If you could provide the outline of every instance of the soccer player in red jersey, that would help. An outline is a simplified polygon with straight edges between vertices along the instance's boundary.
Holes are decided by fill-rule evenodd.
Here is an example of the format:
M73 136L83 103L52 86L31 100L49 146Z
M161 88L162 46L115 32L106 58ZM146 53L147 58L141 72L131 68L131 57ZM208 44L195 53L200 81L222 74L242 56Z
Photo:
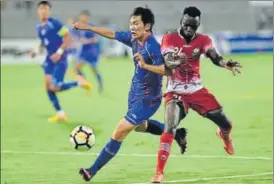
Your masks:
M214 122L218 127L217 134L223 141L225 151L232 156L234 153L234 149L230 135L232 127L232 123L225 115L220 104L216 99L201 83L201 79L199 71L200 65L200 55L205 54L215 65L229 70L233 72L233 74L240 73L239 69L241 66L238 62L230 60L226 60L216 52L208 35L197 33L196 32L200 24L201 14L200 10L195 7L186 7L184 11L180 24L181 24L180 28L176 31L167 33L162 39L161 50L165 61L166 67L173 69L173 75L168 76L167 87L165 95L165 119L166 127L165 132L161 135L156 174L152 179L152 183L162 183L164 170L174 138L174 134L179 123L187 114L189 108L190 108L197 112L202 116L207 118Z

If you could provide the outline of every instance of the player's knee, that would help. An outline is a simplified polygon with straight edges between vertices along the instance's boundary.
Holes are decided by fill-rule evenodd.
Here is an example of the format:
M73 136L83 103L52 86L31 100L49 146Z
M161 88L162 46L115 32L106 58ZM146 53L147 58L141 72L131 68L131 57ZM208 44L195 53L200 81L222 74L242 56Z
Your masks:
M218 109L218 110L211 111L206 114L206 117L211 120L221 128L224 130L231 130L232 128L232 122L227 118L222 109Z
M57 92L61 90L59 86L52 84L49 86L49 90L53 92Z

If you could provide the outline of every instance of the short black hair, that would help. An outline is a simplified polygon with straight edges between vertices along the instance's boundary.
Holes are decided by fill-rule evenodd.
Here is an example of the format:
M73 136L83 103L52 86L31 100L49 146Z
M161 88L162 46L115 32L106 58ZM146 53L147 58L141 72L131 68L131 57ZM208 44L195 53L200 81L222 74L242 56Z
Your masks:
M80 15L83 15L90 16L90 14L89 10L84 10L82 11L81 11Z
M186 7L184 10L183 15L187 14L188 15L192 17L198 17L196 16L201 17L201 12L197 7L193 6L188 6L190 7Z
M37 5L38 8L40 5L46 5L50 7L51 9L52 6L50 2L48 1L40 1Z
M146 8L140 7L138 7L134 9L132 15L130 16L141 16L141 19L144 24L144 25L149 24L151 25L150 30L152 33L152 29L155 22L155 20L153 12L147 7Z

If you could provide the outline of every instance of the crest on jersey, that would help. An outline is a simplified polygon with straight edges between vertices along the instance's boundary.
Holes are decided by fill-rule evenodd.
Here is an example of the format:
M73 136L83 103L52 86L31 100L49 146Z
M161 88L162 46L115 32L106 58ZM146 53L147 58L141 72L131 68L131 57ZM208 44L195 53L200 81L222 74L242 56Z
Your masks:
M195 57L199 56L200 54L200 50L197 48L195 48L192 53L192 56Z

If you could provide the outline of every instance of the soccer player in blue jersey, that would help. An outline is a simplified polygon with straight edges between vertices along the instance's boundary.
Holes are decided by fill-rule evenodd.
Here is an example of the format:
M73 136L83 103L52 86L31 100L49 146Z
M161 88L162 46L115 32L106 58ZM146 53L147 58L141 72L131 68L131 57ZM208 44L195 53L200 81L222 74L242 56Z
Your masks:
M76 30L72 28L73 23L77 21L77 18L75 17L71 17L68 19L67 26L68 30L72 38L72 40L70 44L69 44L67 49L69 57L70 56L71 56L71 60L74 62L76 62L78 59L77 54L79 53L80 45L80 36L79 31Z
M81 71L81 68L86 64L88 64L91 68L93 72L96 76L99 86L99 92L102 92L103 88L102 76L101 75L98 68L100 53L101 53L100 48L99 35L94 34L94 33L89 31L81 30L80 32L79 30L80 39L80 43L82 44L77 63L76 63L75 67L75 71L80 77L84 77L84 75ZM84 24L89 25L89 19L90 13L87 11L82 11L80 15L80 22Z
M164 75L163 71L168 71L167 69L163 70L164 65L159 43L156 40L152 33L152 28L154 24L154 15L149 8L136 7L133 12L130 19L130 32L125 32L115 31L107 28L91 26L77 22L74 26L76 29L87 30L94 32L101 35L106 38L115 39L131 47L134 57L135 70L128 98L128 111L124 117L118 123L114 131L110 140L101 152L99 156L91 167L86 169L82 168L79 172L83 177L84 180L88 181L92 179L103 166L113 158L121 147L122 142L131 131L134 130L142 132L148 132L152 134L160 135L164 132L165 125L155 120L150 119L160 106L161 102L162 94L161 90L162 86L162 75ZM175 139L183 150L187 144L185 138L186 134L184 127L178 131L176 133ZM167 73L171 74L170 71Z
M66 49L70 42L71 38L67 28L63 26L61 22L49 16L50 12L51 4L47 1L42 1L38 3L37 11L40 21L40 23L36 26L37 32L41 42L38 53L34 51L30 53L31 57L34 57L41 51L45 48L47 52L45 60L42 66L45 74L45 84L48 96L55 109L58 113L49 119L50 122L55 121L66 121L67 117L60 105L56 93L63 91L68 90L75 87L80 86L86 89L90 89L90 85L87 81L83 80L76 81L64 83L64 77L68 66L67 59L67 54Z

